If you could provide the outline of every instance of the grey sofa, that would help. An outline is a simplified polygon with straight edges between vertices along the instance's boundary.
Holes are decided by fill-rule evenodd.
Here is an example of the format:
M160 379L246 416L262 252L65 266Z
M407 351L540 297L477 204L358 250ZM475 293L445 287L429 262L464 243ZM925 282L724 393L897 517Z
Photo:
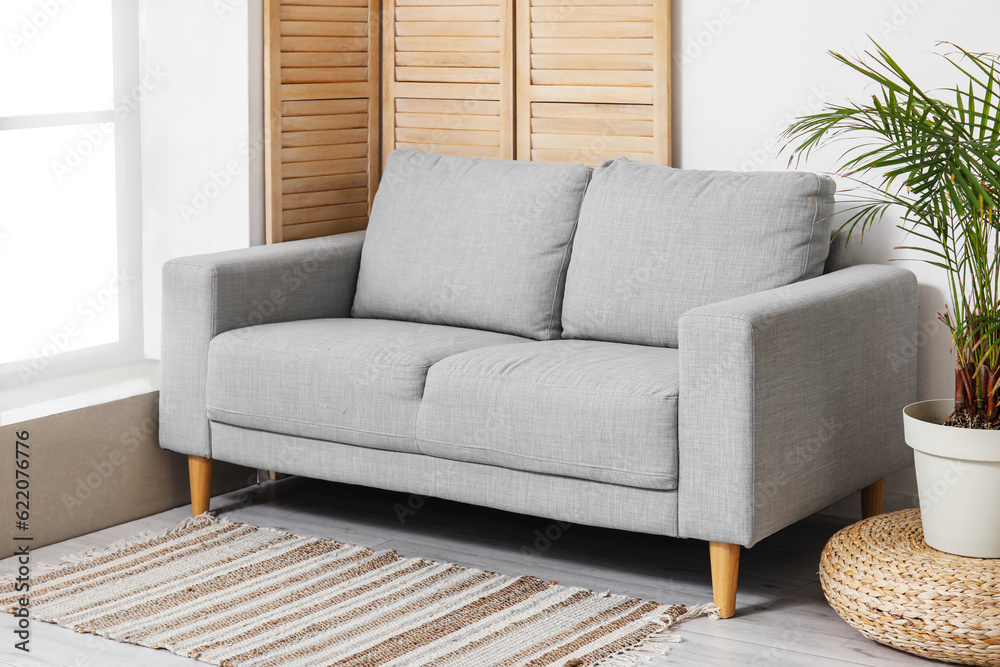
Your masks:
M597 167L458 158L402 148L388 158L367 231L174 260L165 264L160 445L190 456L193 512L207 511L212 459L301 475L428 495L568 521L710 542L716 603L724 616L733 615L739 550L864 487L867 512L880 511L880 480L911 460L902 441L900 409L915 397L915 358L905 351L916 330L917 285L910 271L871 264L827 271L833 180L805 172L743 173L679 170L620 159Z

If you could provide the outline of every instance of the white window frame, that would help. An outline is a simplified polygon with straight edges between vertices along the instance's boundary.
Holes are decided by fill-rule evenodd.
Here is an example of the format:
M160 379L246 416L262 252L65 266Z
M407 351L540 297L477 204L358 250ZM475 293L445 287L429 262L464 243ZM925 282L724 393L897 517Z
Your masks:
M0 390L71 376L143 360L142 303L142 255L140 109L141 90L140 81L138 0L112 0L112 17L114 106L112 110L61 114L40 114L0 118L0 132L7 130L112 122L115 126L116 213L119 275L129 277L118 293L119 337L117 342L42 357L44 363L31 359L0 364ZM17 326L17 313L7 313L4 319L8 326ZM39 371L25 379L26 371Z

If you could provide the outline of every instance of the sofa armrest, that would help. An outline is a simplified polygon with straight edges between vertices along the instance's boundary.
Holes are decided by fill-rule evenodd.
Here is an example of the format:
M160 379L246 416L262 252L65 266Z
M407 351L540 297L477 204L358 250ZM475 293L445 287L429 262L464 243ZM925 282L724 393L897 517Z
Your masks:
M679 535L747 546L909 464L912 458L902 436L902 408L915 399L916 384L917 282L910 271L879 265L860 265L776 289L693 309L681 317L679 327L680 381L678 412L679 477L678 486Z
M163 301L160 406L160 443L162 447L190 455L212 457L205 398L209 344L214 337L229 330L266 323L349 316L358 277L364 231L340 235L175 259L163 266Z

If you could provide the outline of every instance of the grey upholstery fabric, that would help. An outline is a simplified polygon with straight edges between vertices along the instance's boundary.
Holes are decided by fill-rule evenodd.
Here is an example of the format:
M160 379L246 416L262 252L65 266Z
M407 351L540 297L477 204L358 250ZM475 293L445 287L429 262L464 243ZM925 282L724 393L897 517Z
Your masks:
M390 155L372 209L352 316L393 319L484 329L539 339L559 338L560 309L570 245L590 171L586 166L452 157L413 149L398 149Z
M597 167L582 207L567 278L563 311L563 337L678 347L677 327L681 314L692 308L821 275L827 254L834 182L828 177L802 172L747 173L683 170L619 159Z
M689 173L619 161L604 167L586 197L566 285L565 333L612 340L530 340L483 329L518 330L537 338L559 337L559 288L572 228L565 192L583 192L586 168L482 164L448 167L448 158L411 152L413 175L398 161L380 203L388 221L370 258L363 232L172 261L165 266L160 441L166 449L280 471L433 495L567 521L747 545L910 463L899 412L915 395L916 280L908 271L864 264L821 276L829 232L822 222L832 186L814 175ZM476 206L522 206L526 192L539 198L516 215L489 217ZM386 320L348 318L352 304L390 310ZM366 299L354 300L359 270L372 272ZM434 318L471 327L464 330L404 321ZM433 215L416 214L416 203L435 193ZM650 342L645 348L612 341L618 339ZM453 236L432 236L437 224ZM522 198L512 202L507 181Z
M172 260L163 266L163 291L160 408L160 444L167 449L205 457L211 456L210 432L206 415L205 390L209 343L217 334L249 325L324 317L346 317L349 313L355 290L364 232L347 234Z
M428 368L442 358L482 346L515 343L526 339L484 331L387 320L338 318L271 324L235 330L217 336L210 345L207 381L207 413L211 420L244 427L398 451L415 451L414 429Z
M431 367L419 413L417 431L419 452L432 456L652 489L676 488L678 360L677 350L588 341L546 341L479 349L449 357Z
M543 517L537 526L544 532L550 520L563 521L670 536L677 535L676 492L651 490L442 459L422 455L372 449L246 429L212 422L213 445L219 458L252 467L443 498ZM532 534L522 553L529 557L539 553ZM409 499L419 508L423 498ZM396 509L405 511L409 504Z
M679 471L679 535L748 545L909 464L913 458L903 441L901 411L915 396L916 279L908 270L864 264L796 284L699 308L684 314L680 322Z

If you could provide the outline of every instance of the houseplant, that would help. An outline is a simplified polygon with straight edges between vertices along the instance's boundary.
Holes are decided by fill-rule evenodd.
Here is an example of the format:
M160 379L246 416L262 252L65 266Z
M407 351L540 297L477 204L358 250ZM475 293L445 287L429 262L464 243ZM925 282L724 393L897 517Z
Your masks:
M926 542L937 549L966 556L1000 557L1000 412L1000 209L1000 59L997 55L973 53L946 42L941 56L953 67L959 81L951 88L924 91L882 47L874 42L874 49L857 58L832 52L833 57L874 83L871 102L829 105L820 112L798 118L784 133L799 157L833 142L848 140L838 172L858 184L842 198L846 220L838 231L850 238L891 213L898 213L909 244L896 249L915 251L922 260L941 269L947 277L950 301L939 316L950 332L956 359L954 399L916 403L904 409L906 441L914 450Z

